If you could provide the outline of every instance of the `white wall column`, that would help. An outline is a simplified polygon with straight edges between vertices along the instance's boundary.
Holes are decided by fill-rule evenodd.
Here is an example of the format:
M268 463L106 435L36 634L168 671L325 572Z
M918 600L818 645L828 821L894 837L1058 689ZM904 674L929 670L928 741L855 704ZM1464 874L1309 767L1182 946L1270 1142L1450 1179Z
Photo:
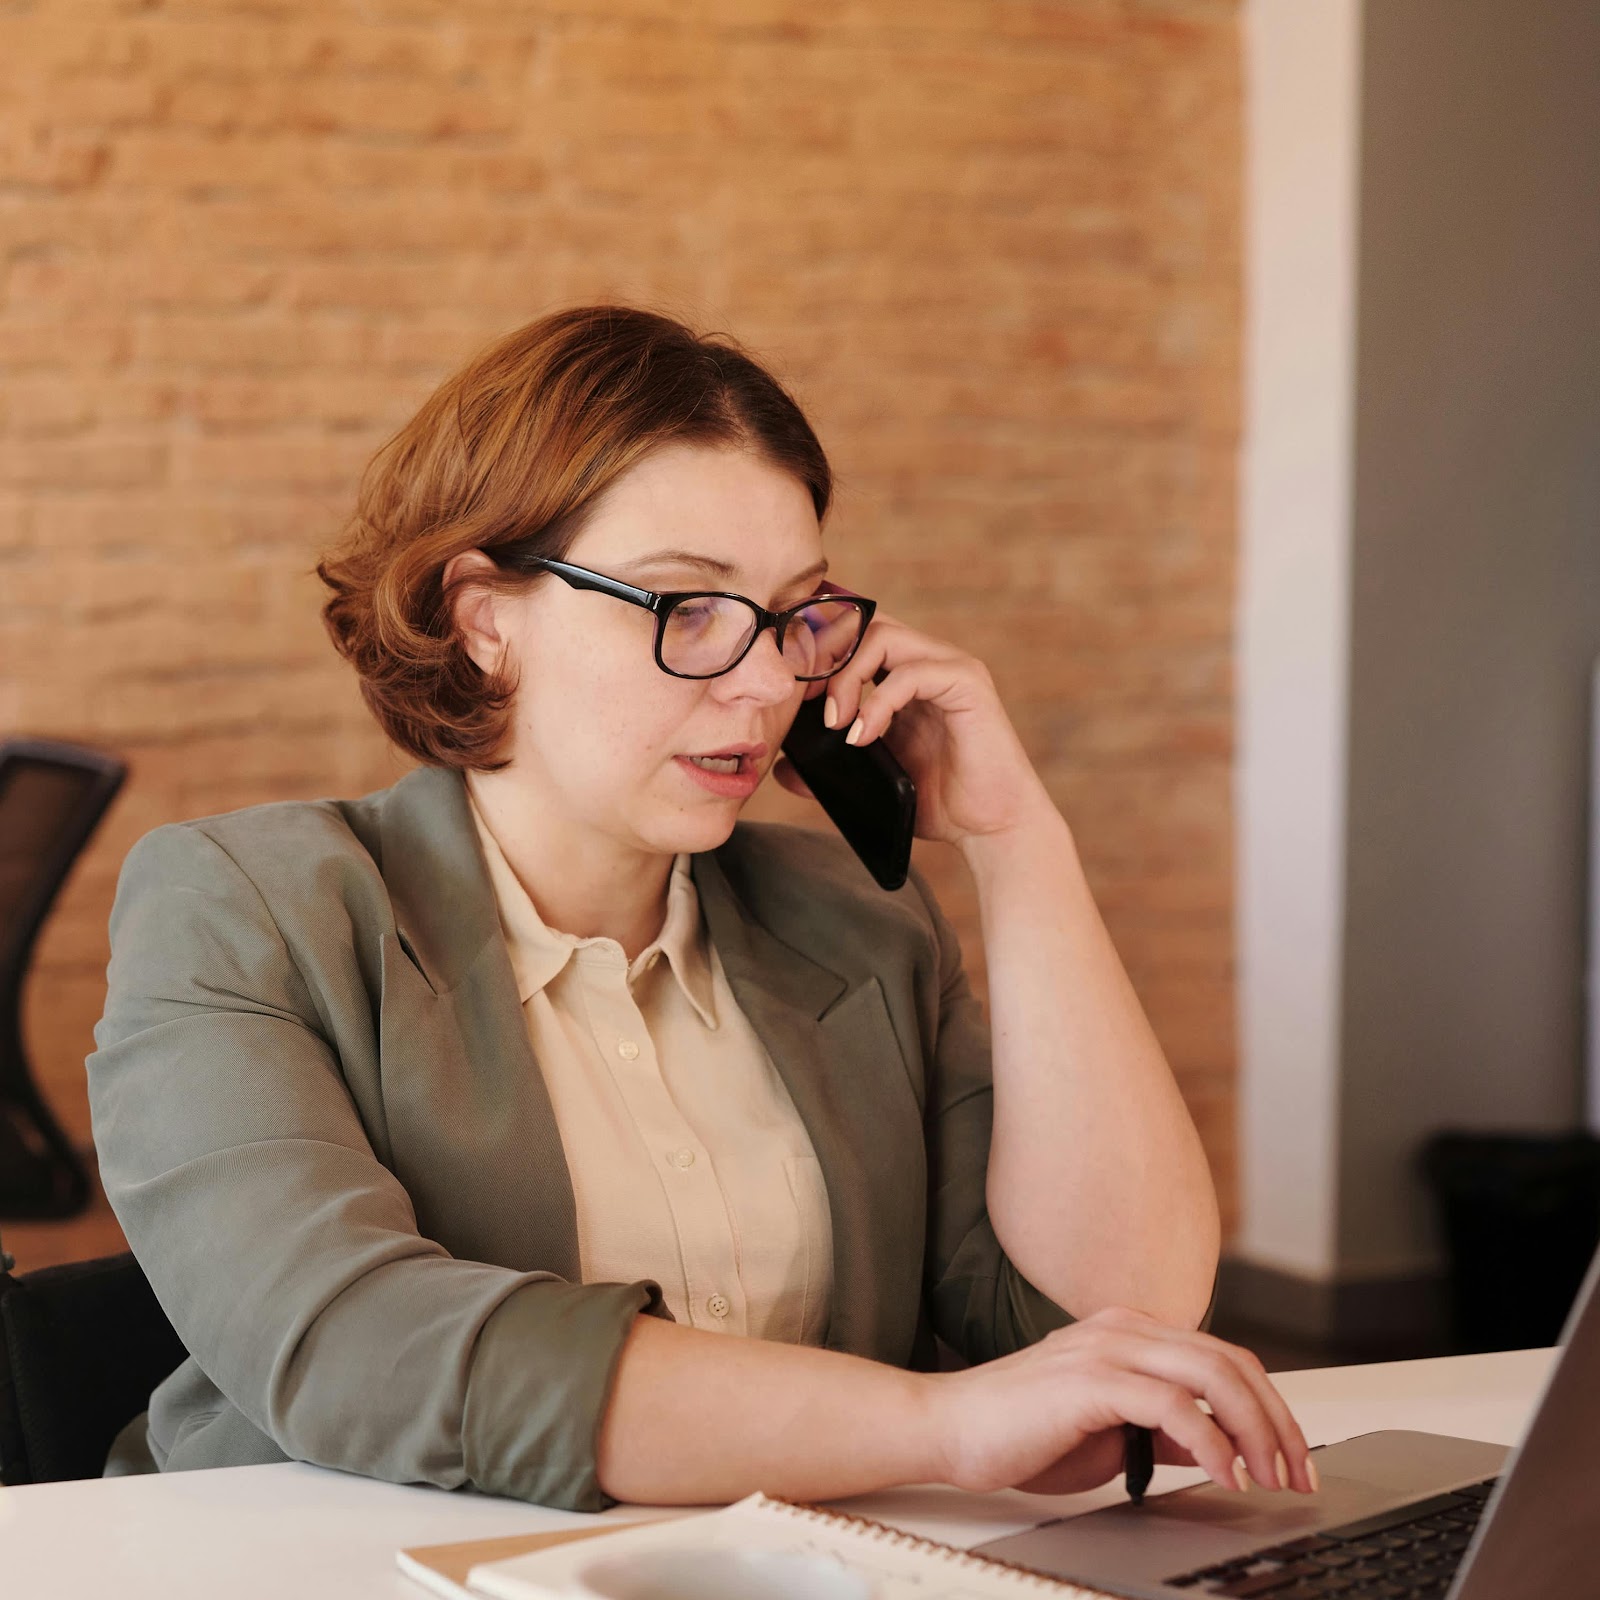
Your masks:
M1335 1267L1352 482L1361 8L1358 0L1249 0L1246 9L1247 138L1245 423L1241 476L1237 789L1241 1227L1232 1252L1248 1262L1323 1280Z

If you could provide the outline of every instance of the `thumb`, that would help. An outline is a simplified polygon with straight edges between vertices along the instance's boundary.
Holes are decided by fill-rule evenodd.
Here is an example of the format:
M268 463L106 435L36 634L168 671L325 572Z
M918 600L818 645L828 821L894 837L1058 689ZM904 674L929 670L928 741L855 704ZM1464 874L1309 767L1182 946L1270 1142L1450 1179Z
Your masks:
M788 791L804 798L814 798L810 789L786 755L780 754L771 771L779 784Z

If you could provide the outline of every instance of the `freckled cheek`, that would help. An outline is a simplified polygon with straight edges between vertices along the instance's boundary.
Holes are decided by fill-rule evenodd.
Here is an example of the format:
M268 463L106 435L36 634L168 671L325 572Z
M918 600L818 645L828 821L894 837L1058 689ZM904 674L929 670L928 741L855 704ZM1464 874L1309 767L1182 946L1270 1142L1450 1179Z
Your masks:
M539 690L529 695L521 719L527 736L547 754L559 751L558 759L572 777L581 772L606 785L649 779L684 748L699 691L694 684L662 674L647 657L642 672L600 655L553 663Z
M614 703L617 698L636 691L643 677L639 662L629 662L624 652L607 641L569 629L562 634L542 633L530 642L524 656L523 693L532 706L537 704L541 722L550 714L577 721L592 720L598 709ZM643 667L655 672L647 657Z

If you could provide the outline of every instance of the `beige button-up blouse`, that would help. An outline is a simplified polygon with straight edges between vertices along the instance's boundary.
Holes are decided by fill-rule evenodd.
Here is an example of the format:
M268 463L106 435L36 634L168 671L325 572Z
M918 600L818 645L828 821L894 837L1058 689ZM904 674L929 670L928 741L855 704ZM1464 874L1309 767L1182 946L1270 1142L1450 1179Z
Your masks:
M827 1192L810 1137L775 1066L737 1004L704 926L687 854L678 854L670 877L666 917L658 937L630 963L616 939L582 938L546 927L475 805L473 811L507 943L531 1047L547 1085L571 1176L584 1283L656 1280L675 1319L688 1325L779 1341L821 1345L827 1333L833 1277L831 1220Z

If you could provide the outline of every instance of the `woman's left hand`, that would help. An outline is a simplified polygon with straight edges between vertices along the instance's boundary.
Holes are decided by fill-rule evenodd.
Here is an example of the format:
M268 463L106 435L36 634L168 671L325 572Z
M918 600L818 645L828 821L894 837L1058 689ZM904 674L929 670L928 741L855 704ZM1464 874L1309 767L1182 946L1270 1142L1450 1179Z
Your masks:
M830 678L808 686L806 699L825 692L833 702L832 727L852 729L850 741L859 747L881 737L917 786L916 837L960 844L969 837L1011 830L1051 803L1003 707L987 667L975 657L904 624L878 610L851 662ZM773 769L781 785L797 794L810 794L799 775L785 757Z

